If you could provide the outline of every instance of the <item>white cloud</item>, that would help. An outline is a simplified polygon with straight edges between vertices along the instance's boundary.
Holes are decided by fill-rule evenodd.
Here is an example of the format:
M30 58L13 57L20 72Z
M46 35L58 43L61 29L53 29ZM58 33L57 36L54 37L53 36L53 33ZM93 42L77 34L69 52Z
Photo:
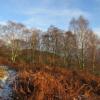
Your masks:
M99 36L100 36L100 27L96 27L98 28L94 28L94 32Z
M6 23L6 21L0 20L0 23L1 25L5 25Z
M82 15L87 18L90 18L91 15L87 12L80 9L69 8L71 7L66 5L69 5L73 3L70 3L74 0L61 0L63 1L55 0L36 0L38 1L30 0L31 1L25 0L10 0L11 3L14 7L15 8L14 11L12 10L15 15L23 16L23 18L21 18L21 22L25 24L26 25L31 26L33 25L37 27L40 26L49 26L51 24L59 25L59 23L61 24L65 23L68 24L72 17L76 17L75 18L80 16L81 15ZM60 2L63 3L64 6L67 6L65 7L62 6L60 7L58 6L63 4L60 4ZM57 3L57 8L55 8L56 6L53 8L51 7L55 6L53 5ZM1 21L1 23L6 23L3 21ZM50 6L51 5L53 6Z
M61 24L65 23L68 24L71 19L71 18L75 17L75 18L80 16L81 15L82 15L87 18L89 18L91 15L87 12L77 9L65 9L61 10L63 9L59 10L55 9L56 10L47 9L42 9L44 8L40 9L35 9L27 11L25 11L22 13L26 16L28 16L28 18L22 22L29 26L31 25L32 27L32 24L36 26L37 28L37 26L41 26L46 25L44 26L48 25L47 26L52 24L63 23Z
M57 10L45 9L41 8L43 9L35 9L21 12L25 15L30 16L41 14L45 14L49 16L64 16L77 17L81 15L86 16L84 17L88 17L91 15L89 13L78 9L72 9L68 8L70 9L63 9L59 10L55 9Z

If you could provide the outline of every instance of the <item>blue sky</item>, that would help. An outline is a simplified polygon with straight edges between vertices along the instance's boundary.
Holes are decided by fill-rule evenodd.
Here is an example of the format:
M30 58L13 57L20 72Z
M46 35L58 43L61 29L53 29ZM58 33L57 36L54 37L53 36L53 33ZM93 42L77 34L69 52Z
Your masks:
M90 27L94 29L93 30L99 34L100 30L100 0L0 0L0 23L2 24L9 20L10 20L23 23L26 25L30 27L39 28L43 30L46 30L50 25L54 25L62 29L63 29L67 30L68 28L69 22L73 17L77 18L78 16L82 15L90 21Z

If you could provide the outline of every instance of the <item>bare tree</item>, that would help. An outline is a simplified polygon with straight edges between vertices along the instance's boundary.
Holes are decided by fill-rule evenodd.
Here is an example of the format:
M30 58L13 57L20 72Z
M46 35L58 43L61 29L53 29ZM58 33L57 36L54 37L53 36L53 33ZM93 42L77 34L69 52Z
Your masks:
M39 36L40 30L32 29L31 32L32 33L29 41L30 45L31 53L31 59L33 63L35 59L35 53L39 46Z
M50 37L48 33L46 33L42 35L42 50L45 51L50 52Z
M47 33L49 34L49 38L51 50L54 54L58 54L57 55L61 53L61 46L62 36L63 32L59 29L57 27L51 26L50 26Z
M90 31L88 37L89 39L87 44L88 46L88 51L87 51L89 56L90 53L90 55L89 59L91 59L90 63L92 64L92 71L94 72L95 71L96 63L97 52L98 46L98 39L96 35L96 33L95 35L93 31Z
M85 64L85 50L86 46L85 48L87 42L88 36L87 34L89 30L88 20L84 19L81 15L78 19L72 19L72 21L70 23L70 28L73 33L76 34L77 37L76 38L78 47L77 50L77 57L79 64L81 68L84 68Z
M76 45L76 38L74 34L72 32L68 31L69 32L65 32L63 36L63 49L64 59L65 65L67 61L67 66L70 67L72 63L72 60L74 62L75 55Z
M3 28L4 36L7 42L10 46L11 52L11 59L14 63L16 59L16 58L19 54L20 48L19 44L17 40L21 37L22 32L22 28L24 28L24 24L23 26L22 24L10 21L8 21L7 25L4 25Z

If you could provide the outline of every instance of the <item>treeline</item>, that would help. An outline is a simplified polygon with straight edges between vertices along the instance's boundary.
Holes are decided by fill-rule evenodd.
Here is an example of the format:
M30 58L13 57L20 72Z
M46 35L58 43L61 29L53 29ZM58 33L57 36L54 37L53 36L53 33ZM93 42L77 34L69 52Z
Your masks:
M0 25L1 40L0 41L0 48L2 48L4 47L8 50L4 53L8 52L11 59L13 63L15 62L17 58L20 58L20 60L22 56L21 54L26 57L27 60L28 58L29 63L35 63L36 56L38 56L37 59L39 63L41 59L42 59L42 61L47 59L48 56L46 55L53 55L50 57L52 58L48 60L49 63L54 62L54 67L55 65L55 58L62 58L56 62L59 62L56 64L60 65L62 59L64 66L71 67L73 68L77 66L82 69L87 68L91 68L89 69L93 71L98 70L98 69L100 65L100 39L92 30L89 25L89 22L84 17L80 16L80 17L76 19L74 18L70 21L69 26L69 30L67 31L62 30L54 26L50 26L46 32L36 29L30 29L28 28L24 25L23 24L10 21L6 22L8 23L4 25ZM40 58L39 57L39 52L44 52L44 57L42 58ZM38 51L38 53L35 52Z

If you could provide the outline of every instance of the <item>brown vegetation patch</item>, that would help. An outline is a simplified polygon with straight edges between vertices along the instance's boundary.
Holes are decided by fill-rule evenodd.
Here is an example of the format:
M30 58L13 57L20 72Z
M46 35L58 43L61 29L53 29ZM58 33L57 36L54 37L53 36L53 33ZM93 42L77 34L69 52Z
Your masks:
M32 99L37 100L66 100L67 96L64 90L64 88L61 83L52 76L45 72L38 72L34 74L30 73L32 72L29 73L25 71L25 72L19 74L20 76L19 78L18 76L18 81L16 90L17 92L22 94L24 96L23 99L27 99L28 98L30 100L34 100Z
M86 76L84 72L85 71L78 71L80 72L67 70L66 69L56 68L51 68L47 67L43 69L39 71L33 72L35 71L31 71L33 70L27 71L19 72L18 77L17 75L14 87L15 92L18 97L22 100L80 100L99 100L100 98L100 78L96 78L96 77L92 75L87 72L86 71Z

